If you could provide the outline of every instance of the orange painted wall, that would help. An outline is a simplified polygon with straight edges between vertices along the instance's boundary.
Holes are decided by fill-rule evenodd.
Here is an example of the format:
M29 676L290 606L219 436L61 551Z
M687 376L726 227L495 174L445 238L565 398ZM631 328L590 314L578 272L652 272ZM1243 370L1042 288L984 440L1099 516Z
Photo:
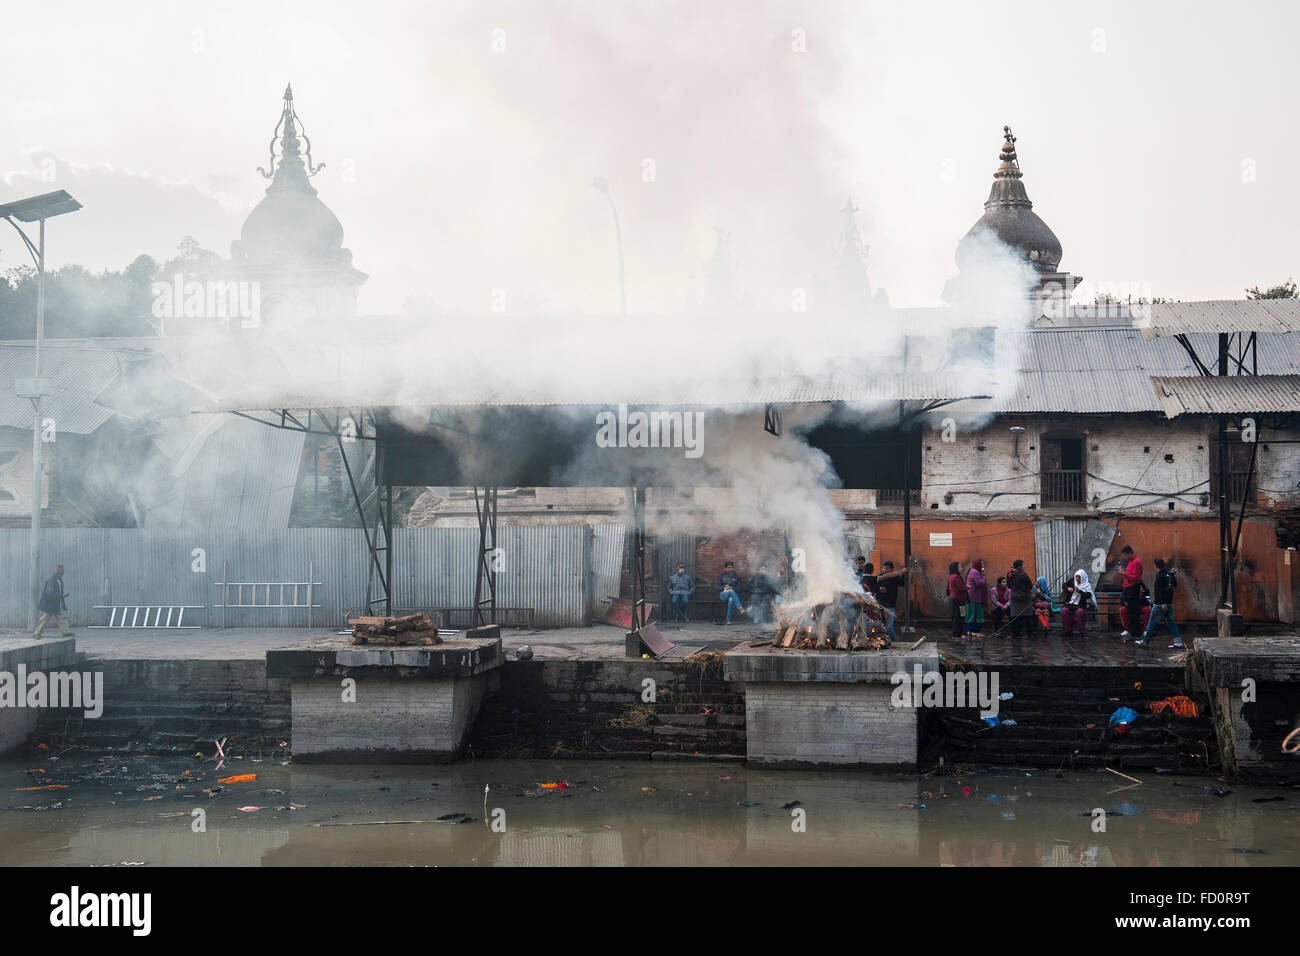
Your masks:
M947 617L947 567L952 560L961 562L964 573L972 561L981 557L985 560L986 572L992 580L1005 574L1014 559L1024 558L1026 569L1032 571L1034 560L1034 534L1032 521L991 519L969 520L937 520L930 518L912 521L912 555L921 563L922 575L911 583L913 607L923 617ZM903 564L903 524L901 520L875 520L875 541L882 560L893 560L899 568ZM930 533L952 533L953 547L931 547Z
M947 617L947 568L950 561L960 561L964 572L975 558L984 557L990 581L1006 573L1014 559L1024 558L1026 570L1035 576L1033 520L921 518L912 522L912 555L920 562L922 574L912 582L913 607L921 617ZM1155 573L1153 559L1159 555L1181 568L1175 608L1180 620L1213 620L1219 594L1219 531L1217 518L1123 518L1118 523L1118 531L1108 556L1108 567L1113 567L1124 544L1131 544L1144 563L1144 581L1151 588ZM1263 518L1245 521L1236 576L1239 610L1248 620L1276 622L1279 584L1275 528L1272 519ZM875 520L876 544L881 560L891 559L901 568L903 553L903 526L901 520ZM930 546L930 533L952 533L952 547Z

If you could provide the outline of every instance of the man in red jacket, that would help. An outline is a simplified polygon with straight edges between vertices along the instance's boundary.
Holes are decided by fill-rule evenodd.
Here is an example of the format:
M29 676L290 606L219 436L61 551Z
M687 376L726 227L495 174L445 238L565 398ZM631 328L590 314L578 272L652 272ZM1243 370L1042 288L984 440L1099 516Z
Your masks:
M1128 612L1129 627L1140 629L1144 602L1142 592L1143 565L1131 546L1125 545L1121 550L1121 560L1125 561L1123 581L1122 601ZM1121 635L1124 640L1130 640L1130 630L1125 629ZM1133 642L1140 642L1140 636L1132 636Z

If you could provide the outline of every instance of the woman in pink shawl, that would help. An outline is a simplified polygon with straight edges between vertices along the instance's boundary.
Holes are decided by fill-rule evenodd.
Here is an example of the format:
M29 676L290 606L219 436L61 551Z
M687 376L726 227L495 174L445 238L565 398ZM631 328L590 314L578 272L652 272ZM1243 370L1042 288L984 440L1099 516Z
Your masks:
M984 560L978 557L973 563L966 576L966 585L968 596L965 612L967 637L975 636L980 634L985 616L985 603L987 598L988 588L984 570Z

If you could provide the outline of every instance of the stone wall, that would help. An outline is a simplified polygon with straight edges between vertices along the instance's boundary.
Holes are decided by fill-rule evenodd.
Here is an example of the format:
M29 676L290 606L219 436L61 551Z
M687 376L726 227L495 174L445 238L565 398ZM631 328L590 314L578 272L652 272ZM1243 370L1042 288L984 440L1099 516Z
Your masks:
M917 755L917 711L890 706L893 685L881 683L750 683L745 686L747 719L746 726L747 756L751 764L789 765L914 766Z
M453 760L461 754L469 727L475 717L487 685L488 674L456 678L420 677L361 677L355 679L355 701L345 701L341 677L292 678L292 718L295 760L411 762Z

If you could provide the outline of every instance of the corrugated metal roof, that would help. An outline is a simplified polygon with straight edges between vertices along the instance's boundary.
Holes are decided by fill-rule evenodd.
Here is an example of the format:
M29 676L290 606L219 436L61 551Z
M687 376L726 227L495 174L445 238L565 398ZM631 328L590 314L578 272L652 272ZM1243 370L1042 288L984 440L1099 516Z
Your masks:
M183 454L175 461L180 474L166 474L162 468L152 469L153 485L141 491L145 511L144 528L194 528L287 527L305 438L302 433L271 428L245 420L232 418L224 421L202 440L202 445L193 456Z
M1216 376L1151 376L1150 380L1155 394L1167 417L1171 419L1181 414L1238 414L1280 413L1300 411L1300 375Z
M96 347L68 347L42 345L42 378L48 381L53 393L42 400L42 415L54 419L58 431L73 434L90 434L115 414L111 409L95 402L102 391L116 379L129 363L148 357L146 353L134 350ZM31 402L15 394L15 379L32 378L34 370L34 349L31 345L7 344L0 350L0 427L32 428L33 408Z
M1192 302L1155 303L1148 306L1149 314L1138 318L1134 324L1148 338L1189 333L1252 332L1276 334L1300 331L1300 299L1253 299Z
M995 398L961 403L960 409L971 412L1104 414L1163 412L1150 384L1150 376L1189 376L1198 374L1189 356L1176 339L1167 336L1148 340L1134 328L1068 327L1005 333L999 337L998 351L1017 367L1012 383L1005 388L993 388ZM1300 335L1260 335L1257 340L1260 375L1300 373ZM1217 347L1215 335L1189 334L1189 342L1200 352Z
M244 394L202 409L211 412L252 412L273 409L457 406L538 406L609 407L614 404L667 407L696 405L707 407L748 406L830 403L876 404L888 402L950 400L989 392L987 386L942 375L865 375L861 378L789 376L742 382L700 380L683 387L682 383L660 384L652 373L612 393L607 383L587 381L576 375L566 380L537 386L508 383L486 377L469 387L463 381L449 385L436 379L425 379L412 386L381 379L350 383L332 389L327 382L316 388Z

